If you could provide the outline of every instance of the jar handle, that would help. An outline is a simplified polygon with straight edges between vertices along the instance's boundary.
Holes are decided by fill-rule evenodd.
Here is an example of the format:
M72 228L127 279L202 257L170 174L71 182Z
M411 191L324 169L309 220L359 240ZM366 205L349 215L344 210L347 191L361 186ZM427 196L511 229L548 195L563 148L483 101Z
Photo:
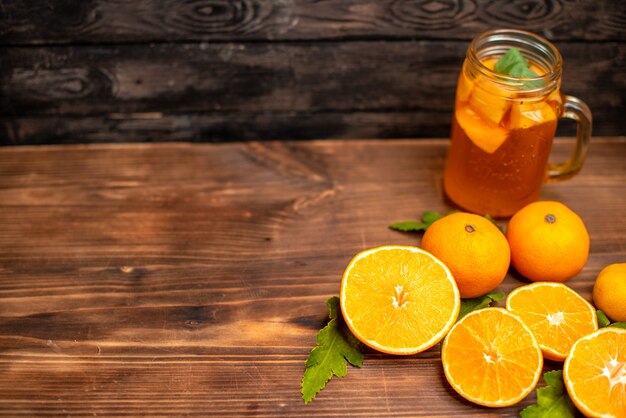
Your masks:
M577 123L577 132L576 137L577 139L575 147L569 158L564 163L550 163L548 167L548 182L568 179L577 174L581 169L586 156L591 135L592 125L592 114L587 105L581 100L573 96L563 95L563 112L560 118L574 119Z

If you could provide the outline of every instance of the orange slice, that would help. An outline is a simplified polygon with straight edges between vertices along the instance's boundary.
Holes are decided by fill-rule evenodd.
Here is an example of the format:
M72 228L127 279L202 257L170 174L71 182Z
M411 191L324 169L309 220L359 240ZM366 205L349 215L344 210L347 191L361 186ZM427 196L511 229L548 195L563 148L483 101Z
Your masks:
M517 404L534 389L539 379L543 364L543 357L536 339L528 327L515 315L502 308L485 308L473 312L465 316L453 327L444 341L442 349L442 361L446 378L454 390L466 399L477 404L490 407L503 407Z
M573 346L564 364L563 376L565 385L572 400L579 410L585 415L591 417L607 417L622 418L626 417L626 330L612 327L607 327L580 339Z
M386 353L407 355L424 351L439 342L453 325L458 315L460 307L459 291L449 270L443 263L429 253L417 247L405 246L383 246L364 251L356 255L349 264L344 273L341 284L340 301L342 313L346 323L354 335L367 346Z
M500 124L511 107L513 94L499 87L495 82L484 76L480 75L476 77L473 90L469 102L470 106L486 120L496 125Z
M508 130L504 128L486 120L470 106L459 104L455 111L456 120L467 136L475 145L487 153L494 153L504 142L507 138L508 134Z
M578 339L598 330L596 313L595 308L577 293L561 283L545 282L537 282L532 284L518 287L508 295L506 302L506 308L519 316L526 325L531 329L537 340L545 358L557 361L564 361L572 346Z
M532 103L520 101L513 103L511 111L510 124L510 129L525 129L544 123L555 120L557 117L555 109L549 102L543 101Z
M457 102L467 102L471 95L474 85L471 76L467 73L466 64L464 64L457 81L456 98Z
M490 70L494 71L495 64L497 63L498 59L499 58L493 57L487 57L489 58L482 59L481 62L484 66Z
M468 68L468 62L465 62L459 76L457 83L456 97L458 102L466 102L470 99L472 92L474 88L474 81L480 81L483 76L479 75L470 75ZM484 66L493 71L497 59L493 58L491 58L481 61Z

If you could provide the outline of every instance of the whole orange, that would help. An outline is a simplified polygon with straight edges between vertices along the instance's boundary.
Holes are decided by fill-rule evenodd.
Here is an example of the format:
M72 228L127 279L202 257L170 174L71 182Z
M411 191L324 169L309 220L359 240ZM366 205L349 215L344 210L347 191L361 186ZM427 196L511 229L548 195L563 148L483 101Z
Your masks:
M461 298L470 298L480 296L496 288L502 281L506 275L510 264L510 250L507 240L500 230L490 221L483 217L468 213L459 212L441 218L428 227L422 239L421 247L441 260L450 269L459 289Z
M507 229L506 234L511 250L511 263L520 274L532 281L542 281L563 282L571 278L580 272L588 259L590 242L587 230L581 218L574 212L562 203L554 201L540 201L529 204L520 210L510 219Z
M596 307L604 312L608 318L614 321L626 321L626 263L617 263L609 265L602 270L597 277L593 289L593 300Z

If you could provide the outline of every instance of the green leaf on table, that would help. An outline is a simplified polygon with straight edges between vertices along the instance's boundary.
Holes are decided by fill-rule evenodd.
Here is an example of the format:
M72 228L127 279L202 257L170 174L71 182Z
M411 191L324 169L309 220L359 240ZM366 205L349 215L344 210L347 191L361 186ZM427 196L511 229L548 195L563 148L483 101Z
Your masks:
M427 211L423 212L421 217L422 221L423 222L429 225L453 212L449 212L445 214L437 213L439 212L430 211Z
M404 232L423 231L429 226L423 222L413 221L406 221L404 222L400 222L389 225L389 228L400 231Z
M317 346L311 351L305 363L305 369L301 385L302 400L308 404L333 376L344 377L348 371L346 361L359 368L363 363L362 346L351 334L341 316L338 297L332 297L326 301L329 311L330 320L326 326L319 331L316 337Z
M520 414L522 418L574 418L576 410L565 388L562 375L562 370L556 370L544 373L543 378L547 386L537 389L537 403L526 407Z
M532 78L536 78L539 76L534 71L530 69L528 61L523 56L518 48L510 48L505 54L501 56L494 66L494 71L500 74L512 77L524 79ZM523 80L522 85L524 89L531 89L544 87L547 84L542 80Z
M396 230L404 232L414 232L425 231L431 224L440 219L450 214L454 213L459 211L451 211L445 214L440 213L431 211L424 211L421 216L421 221L409 221L399 222L389 225L390 229Z
M611 323L604 312L600 310L596 310L598 325L599 328L603 328L609 326Z
M611 322L604 312L600 310L596 310L598 323L598 328L610 327L608 326L613 327L626 329L626 322Z
M492 303L501 301L505 296L504 292L500 291L498 292L491 292L484 295L476 298L464 299L461 300L461 305L459 314L456 321L458 321L468 314L473 311L491 306Z

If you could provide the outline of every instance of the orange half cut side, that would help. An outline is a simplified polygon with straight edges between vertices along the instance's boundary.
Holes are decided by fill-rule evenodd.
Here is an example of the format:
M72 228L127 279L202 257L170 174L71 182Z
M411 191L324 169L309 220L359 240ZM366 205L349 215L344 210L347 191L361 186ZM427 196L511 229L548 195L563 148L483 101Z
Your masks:
M572 400L578 409L585 415L591 417L622 418L626 417L626 329L611 327L606 327L580 339L574 344L564 364L563 375L566 388Z
M341 284L340 299L341 309L346 323L353 334L366 345L381 352L405 355L418 353L427 349L439 342L453 325L458 315L460 307L460 298L457 286L448 268L431 254L417 247L405 246L383 246L364 251L356 255L349 264L344 273Z
M509 294L506 301L506 308L519 316L522 320L531 330L537 339L545 358L557 361L564 361L574 343L579 339L597 330L597 320L595 308L577 293L562 283L548 282L538 282L519 287Z
M485 308L473 312L462 318L451 330L444 341L442 349L442 361L446 378L454 390L464 398L474 403L489 407L503 407L516 404L526 397L535 387L539 379L543 364L543 357L537 341L528 327L515 315L502 308Z

